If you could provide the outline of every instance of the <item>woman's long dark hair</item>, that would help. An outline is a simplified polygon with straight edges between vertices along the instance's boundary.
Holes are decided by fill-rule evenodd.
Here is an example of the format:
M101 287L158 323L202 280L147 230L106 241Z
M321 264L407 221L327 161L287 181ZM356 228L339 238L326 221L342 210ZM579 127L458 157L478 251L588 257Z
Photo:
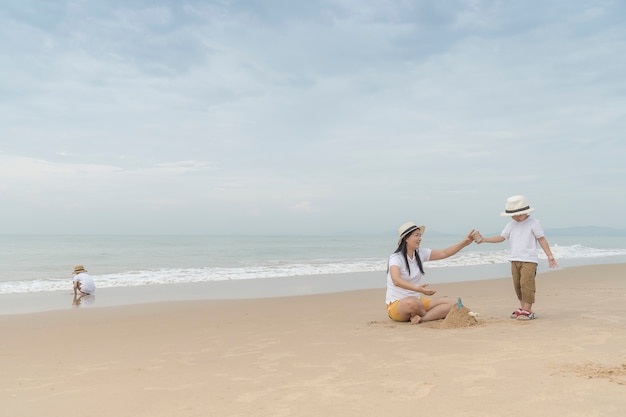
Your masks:
M403 237L398 247L394 252L395 253L401 252L410 275L410 265L408 259L406 248L406 239L410 234L404 237ZM418 250L415 250L414 257L416 258L418 266L423 276L425 274L423 266L422 261L419 255ZM387 272L389 272L389 266L388 264Z

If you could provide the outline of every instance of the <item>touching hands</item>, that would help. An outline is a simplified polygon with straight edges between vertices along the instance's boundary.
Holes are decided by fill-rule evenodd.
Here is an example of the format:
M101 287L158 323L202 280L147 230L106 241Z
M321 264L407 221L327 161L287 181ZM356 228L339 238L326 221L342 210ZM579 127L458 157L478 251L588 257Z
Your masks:
M475 229L472 229L464 239L463 242L462 241L464 247L470 245L474 240L474 238L472 236L473 232L474 234Z

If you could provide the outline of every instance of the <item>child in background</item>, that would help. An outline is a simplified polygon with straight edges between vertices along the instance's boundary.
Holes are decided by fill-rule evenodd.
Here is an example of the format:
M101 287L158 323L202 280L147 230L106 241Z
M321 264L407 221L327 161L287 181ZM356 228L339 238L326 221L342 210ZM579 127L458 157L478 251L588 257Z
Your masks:
M93 294L95 293L96 287L94 281L91 276L87 274L87 270L85 270L83 265L76 265L74 268L74 277L72 281L74 294L73 305L80 305L83 300L83 298L88 299L88 297L92 303L93 301Z
M539 220L532 218L529 214L535 210L529 206L524 196L511 196L506 201L505 210L500 216L512 217L512 221L506 224L500 236L488 237L477 243L499 243L509 239L511 251L510 256L512 278L517 297L520 301L520 307L511 314L511 318L519 320L531 320L537 317L532 310L532 306L535 301L536 286L535 281L538 262L537 241L548 258L549 267L554 269L558 267L545 236Z

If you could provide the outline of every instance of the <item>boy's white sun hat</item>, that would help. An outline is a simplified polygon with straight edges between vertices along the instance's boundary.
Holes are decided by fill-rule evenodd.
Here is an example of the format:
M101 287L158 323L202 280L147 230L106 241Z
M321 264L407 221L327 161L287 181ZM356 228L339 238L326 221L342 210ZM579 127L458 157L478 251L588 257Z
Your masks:
M525 197L520 195L510 197L506 200L505 211L500 214L502 216L506 216L510 217L524 214L528 214L534 211L535 209L530 207Z

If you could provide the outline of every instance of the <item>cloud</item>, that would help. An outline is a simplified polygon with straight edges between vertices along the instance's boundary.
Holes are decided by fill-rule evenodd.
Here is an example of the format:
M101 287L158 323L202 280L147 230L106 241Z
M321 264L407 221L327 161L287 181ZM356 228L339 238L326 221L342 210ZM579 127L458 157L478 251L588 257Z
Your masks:
M0 15L0 103L0 184L6 216L11 209L16 230L52 230L80 213L86 225L90 214L102 221L102 230L218 230L231 220L255 217L242 230L270 232L272 227L311 233L353 228L384 229L408 218L428 222L429 227L453 232L473 219L488 219L496 230L501 224L484 213L498 212L506 196L523 193L543 207L548 220L566 226L600 221L613 225L625 224L619 215L599 215L596 205L579 204L563 218L561 206L585 192L595 201L611 201L617 213L626 207L616 196L623 187L625 148L622 138L626 59L617 52L626 48L626 32L622 24L626 9L620 2L587 4L574 2L418 1L380 2L343 1L294 3L210 1L158 2L113 0L104 4L93 2L50 2L33 7L29 2L7 2ZM31 226L23 213L35 217L44 209L50 221ZM469 205L459 216L454 207Z
M293 206L292 205L292 209L299 212L303 212L308 213L316 211L310 201L304 201L298 203Z

